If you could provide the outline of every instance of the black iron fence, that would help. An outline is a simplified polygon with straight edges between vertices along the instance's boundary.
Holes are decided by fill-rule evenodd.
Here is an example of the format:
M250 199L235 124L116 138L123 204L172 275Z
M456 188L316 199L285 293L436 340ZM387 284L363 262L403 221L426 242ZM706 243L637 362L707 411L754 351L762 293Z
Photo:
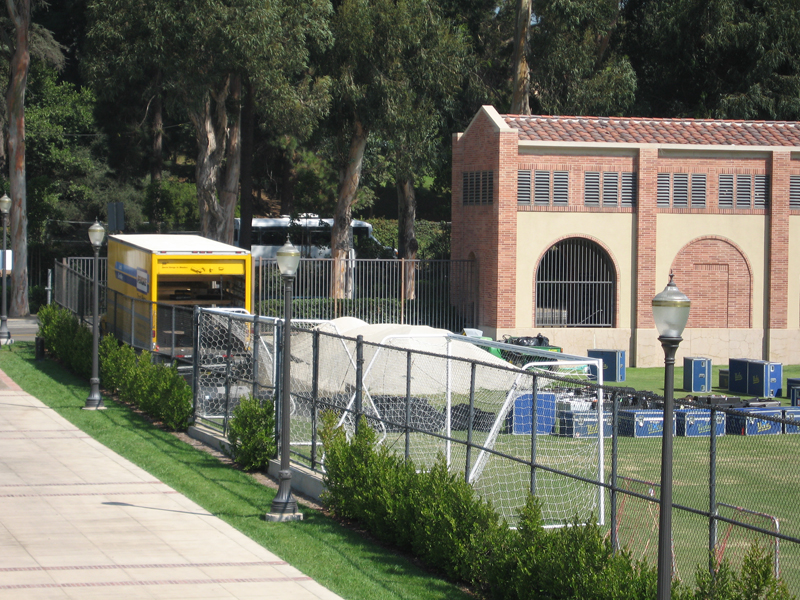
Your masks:
M341 297L331 293L334 259L302 259L293 286L293 313L300 318L332 319L343 316L356 317L372 323L385 323L422 324L458 332L467 327L475 327L477 322L477 269L475 261L441 260L347 259ZM255 262L254 305L258 314L282 317L282 282L276 260L259 258Z
M481 348L480 341L452 335L435 338L404 336L373 341L364 330L338 331L335 323L304 322L292 328L291 458L315 470L324 470L324 452L317 430L323 410L335 411L339 424L352 434L362 414L377 433L381 444L413 461L418 469L425 469L439 456L444 456L453 472L458 472L513 525L529 492L542 498L546 526L557 527L574 520L600 522L616 548L626 547L636 558L656 563L660 501L661 438L664 428L660 396L625 388L599 385L593 378L592 360L495 343ZM751 545L760 544L773 554L775 571L794 589L800 589L800 520L795 509L800 498L800 476L792 461L800 447L800 408L781 406L746 406L733 400L728 405L710 404L697 396L676 400L673 479L673 566L676 576L692 582L698 569L709 569L711 555L738 568ZM223 430L239 399L249 394L270 400L280 395L281 320L216 314L198 312L195 361L196 418Z

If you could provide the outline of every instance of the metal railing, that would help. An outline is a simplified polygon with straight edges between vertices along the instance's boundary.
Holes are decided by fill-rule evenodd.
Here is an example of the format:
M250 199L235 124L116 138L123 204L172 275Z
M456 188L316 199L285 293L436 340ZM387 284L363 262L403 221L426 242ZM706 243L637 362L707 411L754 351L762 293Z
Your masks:
M528 493L533 492L541 498L545 522L556 527L574 519L601 522L616 549L624 547L636 558L655 564L658 535L663 399L651 393L597 384L579 361L530 348L515 348L495 342L488 345L514 364L504 364L479 347L477 356L463 355L445 346L436 352L369 342L337 334L330 324L304 323L292 329L291 451L293 460L320 471L325 467L318 431L322 412L330 409L351 436L361 415L375 431L380 443L424 469L440 454L513 525ZM800 520L796 512L800 476L791 459L800 451L800 425L790 407L780 407L771 414L721 408L686 398L676 400L673 483L673 566L675 575L691 583L698 568L709 569L711 554L739 569L750 546L759 545L773 557L775 570L791 589L800 589ZM226 315L224 321L205 315L199 310L196 360L195 377L196 414L213 426L223 428L241 397L251 395L270 401L281 395L275 374L283 361L279 319Z
M475 327L478 321L477 308L477 267L475 261L380 259L348 259L346 263L344 288L345 298L333 298L331 294L333 259L301 259L293 289L293 313L300 318L330 319L342 316L353 316L371 323L396 323L431 326L459 332L466 327ZM282 284L276 260L259 258L255 263L255 313L278 317L282 316Z

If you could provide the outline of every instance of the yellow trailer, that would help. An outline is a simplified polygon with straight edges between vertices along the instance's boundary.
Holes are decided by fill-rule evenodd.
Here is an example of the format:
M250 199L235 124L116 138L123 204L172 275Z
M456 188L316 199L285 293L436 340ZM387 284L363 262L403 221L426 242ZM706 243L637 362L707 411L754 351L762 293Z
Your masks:
M194 235L137 234L133 235L110 235L108 245L108 308L106 320L107 327L121 339L133 345L157 350L166 346L188 346L191 339L191 324L190 311L195 306L227 308L241 308L251 312L252 290L252 263L249 251Z

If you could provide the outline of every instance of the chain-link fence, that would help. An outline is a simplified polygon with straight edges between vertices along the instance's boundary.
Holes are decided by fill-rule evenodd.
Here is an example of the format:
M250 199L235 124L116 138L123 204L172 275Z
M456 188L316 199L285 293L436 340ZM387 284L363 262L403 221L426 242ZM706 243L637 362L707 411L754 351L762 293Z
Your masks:
M418 469L426 469L440 455L513 525L528 493L533 492L542 499L546 524L557 527L572 520L601 522L616 547L626 547L635 557L654 562L657 557L663 399L650 393L606 385L593 379L597 362L539 350L415 329L390 334L397 326L370 336L358 321L304 322L292 327L291 459L317 470L324 470L324 450L317 435L322 411L333 410L339 422L351 435L361 414L376 431L382 445L413 460ZM733 399L687 397L675 401L673 465L673 567L678 577L692 582L698 569L709 569L711 553L738 568L751 544L761 544L774 555L775 569L793 589L800 589L800 527L796 513L800 476L791 461L800 447L800 426L792 418L800 408L746 405ZM198 343L195 396L198 418L223 430L238 399L250 394L266 399L280 398L281 320L202 311L197 313Z

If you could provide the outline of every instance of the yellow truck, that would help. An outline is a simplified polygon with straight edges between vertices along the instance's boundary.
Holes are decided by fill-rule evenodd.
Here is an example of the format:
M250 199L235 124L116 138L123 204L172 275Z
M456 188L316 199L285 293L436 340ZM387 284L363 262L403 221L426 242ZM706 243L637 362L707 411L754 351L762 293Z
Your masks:
M194 306L251 310L252 294L252 263L249 251L194 235L131 234L127 235L110 235L108 239L108 286L106 328L122 340L134 346L154 350L191 346L192 325L191 316Z

